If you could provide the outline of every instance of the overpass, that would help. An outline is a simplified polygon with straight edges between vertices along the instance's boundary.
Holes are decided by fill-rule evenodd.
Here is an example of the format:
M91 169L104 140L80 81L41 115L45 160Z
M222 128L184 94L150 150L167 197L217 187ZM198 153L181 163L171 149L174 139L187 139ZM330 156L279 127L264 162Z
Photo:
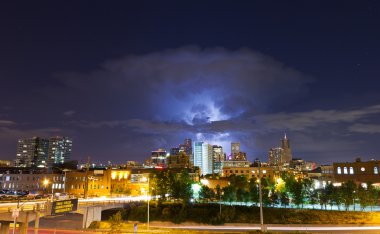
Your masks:
M86 228L94 221L101 221L101 212L104 210L119 208L124 208L126 204L132 201L143 200L138 198L116 198L88 199L83 199L78 201L78 210L73 212L83 214L83 223L82 227ZM21 234L26 234L29 222L35 221L35 233L38 233L39 223L39 218L45 216L49 216L48 212L48 208L52 202L49 201L35 201L31 202L26 202L19 207L19 212L16 221L19 225ZM10 224L14 222L13 211L18 207L18 203L4 203L0 205L0 234L9 234Z

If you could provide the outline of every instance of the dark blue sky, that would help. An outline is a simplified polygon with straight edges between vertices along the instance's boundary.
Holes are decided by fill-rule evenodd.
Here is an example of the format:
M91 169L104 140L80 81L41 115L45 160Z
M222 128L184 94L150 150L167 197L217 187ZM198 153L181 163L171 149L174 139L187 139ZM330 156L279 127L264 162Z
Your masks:
M0 4L0 158L12 160L15 156L17 138L36 136L66 135L74 139L73 158L84 159L89 155L96 161L124 162L128 160L145 160L151 150L161 147L168 149L181 143L183 138L201 139L226 146L232 141L239 141L251 160L258 157L266 160L268 148L279 145L285 131L290 139L295 156L323 163L335 161L350 161L359 156L364 159L379 158L380 110L380 44L380 4L376 1L244 1L240 2L222 1L65 1L59 2L45 1L21 1ZM231 152L229 146L224 151Z

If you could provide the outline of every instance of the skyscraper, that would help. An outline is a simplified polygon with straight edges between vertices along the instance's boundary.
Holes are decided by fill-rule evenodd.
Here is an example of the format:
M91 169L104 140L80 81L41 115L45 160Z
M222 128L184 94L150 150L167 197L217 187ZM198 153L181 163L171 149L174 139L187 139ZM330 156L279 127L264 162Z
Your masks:
M162 167L166 166L167 153L166 150L159 148L161 149L156 150L151 152L151 165L149 166L157 166Z
M22 167L47 167L48 159L48 154L49 140L36 137L26 139L19 139L18 142L16 155L15 166Z
M236 160L240 152L240 143L238 142L232 142L231 145L231 152L232 160Z
M194 145L194 166L198 166L200 169L202 175L211 174L212 174L213 167L212 169L213 154L212 145L209 144L204 142L195 142Z
M221 146L214 145L212 146L213 152L213 173L214 173L218 174L222 172L222 164L224 161L224 156L223 147Z
M268 153L268 162L270 166L277 166L282 164L283 150L281 147L277 147L275 148L271 148Z
M282 142L282 147L281 147L283 150L282 163L290 163L292 159L292 155L290 145L289 139L287 139L286 132L284 136L284 137L281 142Z
M67 161L71 158L72 148L72 140L66 137L62 137L56 136L58 137L53 137L49 139L48 164L49 168L54 164L62 164Z

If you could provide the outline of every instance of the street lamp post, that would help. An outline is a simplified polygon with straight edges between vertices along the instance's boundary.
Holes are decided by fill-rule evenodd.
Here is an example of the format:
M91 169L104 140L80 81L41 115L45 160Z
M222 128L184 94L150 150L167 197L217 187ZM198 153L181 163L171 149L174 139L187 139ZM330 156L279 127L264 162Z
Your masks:
M149 201L150 203L150 197L149 193L150 185L149 175L147 179L148 183L148 185L147 196L148 194L147 198L148 202L147 200L147 229L149 230L150 214L149 208L150 206Z
M150 198L149 194L150 184L149 176L145 177L143 177L143 181L147 182L148 183L147 196L147 229L149 230L150 214L149 208L150 206L149 201L150 203Z
M63 169L64 175L64 186L63 184L64 188L64 194L66 191L66 182L67 178L66 175L67 177L67 172L72 170L67 169Z
M263 215L263 211L262 196L261 179L261 170L260 165L261 167L261 163L262 162L258 161L258 168L259 184L259 195L260 211L260 219L261 231L265 232L264 228Z

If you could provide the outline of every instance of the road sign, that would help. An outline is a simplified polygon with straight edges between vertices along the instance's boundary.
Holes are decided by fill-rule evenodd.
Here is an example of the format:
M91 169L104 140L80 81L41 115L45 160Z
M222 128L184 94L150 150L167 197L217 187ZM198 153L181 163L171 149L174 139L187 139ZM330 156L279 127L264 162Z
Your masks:
M62 200L54 201L52 202L51 211L51 215L55 215L76 211L78 207L78 199L71 199L67 200Z

